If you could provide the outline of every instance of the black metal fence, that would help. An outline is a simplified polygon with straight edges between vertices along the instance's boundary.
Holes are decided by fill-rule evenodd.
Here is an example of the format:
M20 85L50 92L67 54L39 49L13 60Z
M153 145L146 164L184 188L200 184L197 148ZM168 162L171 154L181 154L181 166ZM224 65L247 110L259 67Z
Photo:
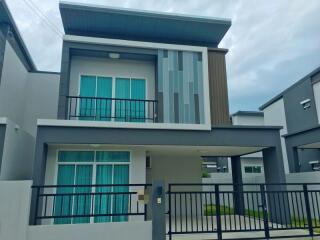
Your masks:
M139 217L143 220L147 220L147 200L143 198L151 186L150 184L106 184L102 185L67 185L31 186L36 195L36 208L34 220L34 225L45 224L61 224L82 223L105 222L119 222L128 221L130 217Z
M89 97L71 96L67 96L68 106L68 112L67 119L104 121L108 121L115 120L113 121L134 122L156 122L157 114L157 100L126 99L116 98Z
M223 233L238 232L256 232L252 238L246 237L242 239L258 239L280 238L279 232L288 234L288 237L303 237L320 235L320 184L245 184L241 185L223 184L169 184L167 195L168 195L168 235L171 240L173 235L189 234L212 233L217 234L217 239L223 239ZM292 230L302 230L297 232Z

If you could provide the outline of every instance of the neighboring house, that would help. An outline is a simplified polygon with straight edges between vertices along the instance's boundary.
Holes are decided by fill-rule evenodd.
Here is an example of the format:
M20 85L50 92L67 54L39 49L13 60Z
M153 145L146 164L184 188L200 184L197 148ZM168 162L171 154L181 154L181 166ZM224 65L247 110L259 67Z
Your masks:
M260 107L260 110L264 112L264 121L265 125L280 125L284 127L281 131L282 139L281 138L283 158L285 163L286 172L294 173L303 172L318 171L320 168L320 86L320 67L319 67L269 101Z
M31 179L32 175L32 166L34 157L34 153L36 130L36 122L39 117L54 118L57 111L57 106L59 79L59 73L40 72L37 70L18 30L6 4L3 0L0 0L0 180L20 180Z
M231 121L233 125L248 126L264 126L264 119L263 112L255 111L239 111L231 115ZM258 174L262 174L264 173L263 169L263 165L262 152L259 152L241 156L241 163L243 176L246 177L247 175ZM208 173L231 173L231 165L230 158L222 157L207 157L203 162L204 171Z

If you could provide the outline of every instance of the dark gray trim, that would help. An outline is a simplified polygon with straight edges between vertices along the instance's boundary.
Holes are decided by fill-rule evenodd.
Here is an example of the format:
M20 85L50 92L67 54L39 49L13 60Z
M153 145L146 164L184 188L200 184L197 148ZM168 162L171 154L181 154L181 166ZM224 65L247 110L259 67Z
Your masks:
M179 93L174 93L174 121L175 123L179 123Z
M60 75L60 72L56 72L46 71L32 71L29 73L43 74L49 74L56 75Z
M141 48L123 47L111 46L107 45L91 44L78 43L63 41L62 51L61 70L60 76L59 95L58 112L57 119L66 119L68 109L66 96L70 95L69 94L70 76L70 65L72 60L72 56L89 56L100 57L107 54L111 52L124 53L129 57L139 60L149 60L156 61L157 51L158 50Z
M154 180L152 184L152 194L151 198L152 214L152 240L165 240L166 238L166 204L165 206L166 196L165 185L164 181L160 180ZM158 197L159 198L161 199L161 203L159 205L158 201Z
M259 111L238 111L234 113L230 116L262 116L263 118L264 114L264 113Z
M241 163L241 159L240 156L231 157L231 158L232 178L234 186L234 188L235 196L234 194L235 200L235 213L238 215L244 215L245 213L244 195L243 192L243 184Z
M215 18L196 16L149 11L136 10L123 8L108 7L77 3L61 2L59 6L64 29L66 34L73 35L100 37L141 41L158 42L216 47L229 29L231 25L231 20L227 19Z
M302 159L299 160L299 156L298 147L303 145L310 144L318 142L320 142L320 126L317 127L313 128L312 128L301 132L288 135L284 135L286 144L287 155L289 162L289 166L290 172L300 172L301 168L300 162L304 160Z
M34 166L34 180L35 184L42 184L43 178L38 174L44 174L46 158L44 152L46 144L94 144L135 145L166 145L189 146L228 146L251 147L280 147L276 145L280 141L279 128L265 127L246 127L242 126L216 127L210 131L188 130L175 130L151 129L104 128L68 127L62 127L38 126L36 150Z
M270 100L266 102L266 103L259 107L260 112L261 111L275 102L283 97L283 95L303 82L311 79L312 77L320 72L320 66L314 70L301 79L299 80L295 83L277 95Z
M0 85L1 83L1 79L3 67L5 52L6 43L7 35L9 30L9 26L8 25L0 24Z
M3 153L5 138L6 128L6 124L0 124L0 175L1 173L1 169L2 161Z

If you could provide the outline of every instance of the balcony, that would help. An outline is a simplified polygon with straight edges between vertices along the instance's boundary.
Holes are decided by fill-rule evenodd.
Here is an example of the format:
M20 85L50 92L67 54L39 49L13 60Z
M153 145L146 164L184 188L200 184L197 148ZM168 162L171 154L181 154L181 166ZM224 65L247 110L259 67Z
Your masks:
M67 96L68 106L67 119L72 120L102 121L130 122L157 122L157 100L130 99L114 98L88 97L72 96Z

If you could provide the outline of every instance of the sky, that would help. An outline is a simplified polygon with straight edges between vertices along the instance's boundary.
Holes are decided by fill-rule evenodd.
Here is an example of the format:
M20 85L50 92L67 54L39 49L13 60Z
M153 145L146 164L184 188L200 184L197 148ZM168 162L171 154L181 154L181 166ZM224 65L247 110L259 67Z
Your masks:
M320 65L320 0L183 0L68 0L72 2L89 3L102 5L166 12L225 18L232 19L232 26L218 47L229 49L226 59L230 113L240 110L256 110L263 104ZM63 29L58 8L59 0L6 0L18 27L38 69L45 71L60 71L60 65Z

